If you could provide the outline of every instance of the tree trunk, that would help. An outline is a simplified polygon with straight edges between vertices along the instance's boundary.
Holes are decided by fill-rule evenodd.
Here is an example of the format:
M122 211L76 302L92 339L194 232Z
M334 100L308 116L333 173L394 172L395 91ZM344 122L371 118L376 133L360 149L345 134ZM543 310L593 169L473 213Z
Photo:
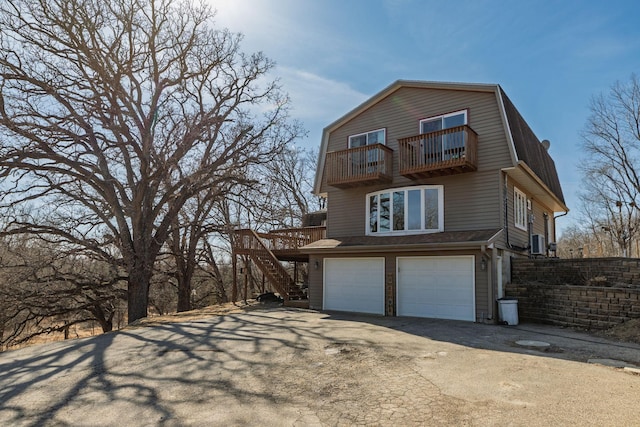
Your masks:
M104 311L100 305L96 304L90 311L94 316L101 326L103 333L109 332L113 330L113 318L115 313L116 312L112 310L108 318L106 316Z
M178 292L177 311L182 312L191 310L191 281L192 277L186 277L193 275L186 272L182 272L178 271L177 277L178 285Z
M228 299L223 280L221 273L214 258L212 258L211 265L214 273L215 281L216 292L218 297L218 303L224 303L228 302Z
M131 271L128 282L128 323L130 324L139 319L147 317L150 276L141 272Z
M232 257L233 282L232 285L232 302L235 303L237 302L237 275L238 271L237 266L237 259L236 254L233 254Z

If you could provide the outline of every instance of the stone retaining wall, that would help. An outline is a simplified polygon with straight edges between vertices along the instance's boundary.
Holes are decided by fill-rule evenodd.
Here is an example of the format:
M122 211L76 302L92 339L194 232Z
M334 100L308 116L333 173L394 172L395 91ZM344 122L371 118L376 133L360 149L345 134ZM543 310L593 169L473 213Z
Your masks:
M575 259L568 260L552 259L520 259L514 258L511 265L512 281L505 286L505 296L518 298L519 318L524 321L593 329L605 329L633 318L640 318L640 260L621 258Z

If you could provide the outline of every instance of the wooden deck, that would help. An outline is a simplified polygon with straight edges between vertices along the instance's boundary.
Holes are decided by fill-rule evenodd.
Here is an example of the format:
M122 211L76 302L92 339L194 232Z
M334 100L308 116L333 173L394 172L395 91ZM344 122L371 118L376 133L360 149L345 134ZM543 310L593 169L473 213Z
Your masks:
M327 184L339 188L345 188L363 185L370 185L378 183L392 182L392 172L393 150L382 144L373 144L360 147L337 151L327 153L326 162L326 168Z
M233 286L234 292L232 298L236 298L238 289L238 273L236 265L236 256L243 255L246 263L250 260L263 273L263 289L265 280L268 280L272 288L284 299L285 305L300 307L308 307L308 302L306 294L297 282L298 262L309 262L309 255L301 253L300 248L308 244L326 237L326 227L322 226L273 230L267 233L258 233L250 229L242 229L236 230L233 246L233 267L234 281ZM290 272L282 265L280 261L289 261L294 262L294 271L292 278ZM247 299L247 276L244 274L244 298Z
M478 140L476 132L468 126L465 125L430 133L417 135L398 140L399 146L399 171L401 175L415 179L469 172L477 170L477 152Z
M308 262L310 255L301 253L299 249L303 246L326 237L326 226L317 226L315 227L304 227L273 230L266 233L256 233L261 239L266 247L281 261L289 261ZM248 254L252 248L246 245L246 239L238 238L233 251L238 254ZM241 237L243 234L243 230L237 230L236 233Z

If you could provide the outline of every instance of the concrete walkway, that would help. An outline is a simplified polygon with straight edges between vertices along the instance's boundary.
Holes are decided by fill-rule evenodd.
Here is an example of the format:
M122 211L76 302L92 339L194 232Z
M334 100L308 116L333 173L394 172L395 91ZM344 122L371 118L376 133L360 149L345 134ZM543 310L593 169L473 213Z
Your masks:
M0 353L0 425L147 426L195 426L430 425L511 425L544 426L581 425L614 426L637 425L640 418L640 376L624 370L585 362L590 359L613 359L640 366L640 346L613 342L557 328L529 325L510 327L474 324L462 322L320 313L295 309L273 308L186 322L128 329L87 339L68 341ZM518 340L537 340L551 344L544 352L515 344Z

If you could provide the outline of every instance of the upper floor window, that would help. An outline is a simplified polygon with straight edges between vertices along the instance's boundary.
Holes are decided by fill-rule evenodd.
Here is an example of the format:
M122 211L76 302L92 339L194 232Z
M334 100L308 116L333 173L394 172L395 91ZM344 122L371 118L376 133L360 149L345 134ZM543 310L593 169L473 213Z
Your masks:
M392 233L397 234L412 234L444 231L444 216L443 185L431 185L429 186L418 186L385 190L367 194L367 225L366 234L373 235Z
M465 155L465 132L461 130L448 131L446 130L467 124L467 111L463 110L438 116L427 118L420 121L420 131L422 135L427 134L421 142L421 151L425 157L425 161L427 164L435 162L439 162L462 157Z
M526 195L518 189L514 187L514 219L516 227L523 230L527 230L527 212L528 212Z
M385 129L379 129L374 131L373 131L355 135L349 136L349 144L348 148L353 148L380 143L381 144L385 144L385 139L386 135Z
M467 124L467 110L460 111L449 113L420 120L420 133L423 134L439 131Z

